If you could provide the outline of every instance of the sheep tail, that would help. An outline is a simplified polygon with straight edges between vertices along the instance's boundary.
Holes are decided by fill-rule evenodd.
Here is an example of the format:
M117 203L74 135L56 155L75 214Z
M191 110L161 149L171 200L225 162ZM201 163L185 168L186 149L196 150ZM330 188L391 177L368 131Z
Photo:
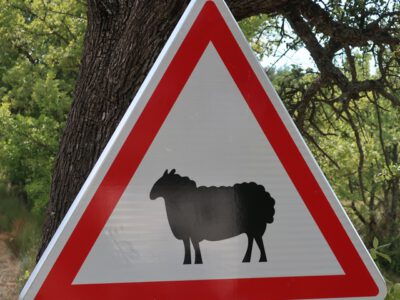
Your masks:
M265 214L266 219L266 223L273 223L274 219L275 211L274 207L275 205L275 201L273 197L267 192L265 192L266 194L266 205L265 209L266 215Z

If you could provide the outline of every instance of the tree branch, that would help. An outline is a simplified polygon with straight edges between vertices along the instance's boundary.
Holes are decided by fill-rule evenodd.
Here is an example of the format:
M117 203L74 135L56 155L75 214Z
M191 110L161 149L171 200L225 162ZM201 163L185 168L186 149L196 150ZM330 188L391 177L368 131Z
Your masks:
M363 28L355 28L333 20L328 12L311 0L307 0L300 2L298 8L307 20L315 27L317 31L329 36L336 41L343 45L360 46L366 46L371 41L378 44L398 45L400 43L400 39L392 36L389 34L388 30L379 26L380 19L368 24ZM399 15L399 12L394 12L390 14L386 14L386 16L395 15Z

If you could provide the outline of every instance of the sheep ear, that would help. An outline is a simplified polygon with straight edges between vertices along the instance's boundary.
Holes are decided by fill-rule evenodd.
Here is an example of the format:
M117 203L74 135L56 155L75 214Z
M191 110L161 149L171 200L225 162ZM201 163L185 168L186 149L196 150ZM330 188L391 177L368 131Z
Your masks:
M170 173L171 174L175 174L176 170L174 169L172 169Z
M168 169L166 169L163 175L164 176L168 175Z

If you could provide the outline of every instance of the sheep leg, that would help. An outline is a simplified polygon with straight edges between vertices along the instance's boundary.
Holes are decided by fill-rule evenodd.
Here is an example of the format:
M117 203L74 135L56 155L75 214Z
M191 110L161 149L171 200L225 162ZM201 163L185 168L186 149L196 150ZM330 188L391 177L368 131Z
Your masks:
M191 264L191 255L190 246L190 242L189 238L187 238L183 239L183 240L185 252L184 260L183 264Z
M259 248L261 253L259 262L266 262L267 260L267 259L264 247L263 240L261 236L257 236L259 237L255 237L256 242Z
M248 239L248 245L247 250L244 257L242 262L245 263L250 262L251 258L251 255L253 243L253 237L249 235L247 235Z
M204 263L202 261L201 250L200 252L199 242L197 241L193 241L192 239L192 243L195 251L195 264L200 264Z

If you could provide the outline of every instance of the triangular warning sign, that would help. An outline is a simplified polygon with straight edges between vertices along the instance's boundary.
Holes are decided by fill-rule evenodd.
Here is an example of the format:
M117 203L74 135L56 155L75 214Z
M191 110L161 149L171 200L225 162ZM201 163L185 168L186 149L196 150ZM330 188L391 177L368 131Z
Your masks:
M384 299L385 283L277 95L254 56L224 1L192 1L103 153L22 292L21 299L337 299Z

